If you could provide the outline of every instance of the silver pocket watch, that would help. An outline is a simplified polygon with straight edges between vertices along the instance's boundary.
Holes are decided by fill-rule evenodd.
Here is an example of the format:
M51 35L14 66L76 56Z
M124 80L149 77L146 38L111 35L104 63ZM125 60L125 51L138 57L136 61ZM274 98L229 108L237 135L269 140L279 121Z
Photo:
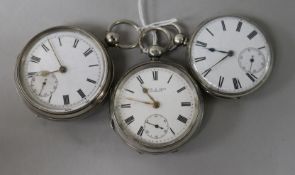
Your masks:
M160 27L152 27L139 31L139 45L143 52L149 54L151 61L136 66L130 69L121 79L117 84L113 91L110 104L111 112L112 126L125 143L139 152L158 153L168 152L177 150L183 144L190 139L194 132L200 127L203 115L203 100L199 88L191 77L184 68L176 64L168 62L160 61L159 57L173 45L169 44L164 48L158 45L147 46L143 41L147 34L153 31L162 32L167 36L168 40L172 42L172 38L170 32L164 28ZM118 34L111 32L112 26L107 35L107 40L112 46L119 45ZM115 24L117 25L121 23L129 24L127 21L120 21ZM137 24L130 23L133 26L138 30Z
M260 27L250 20L242 17L234 16L221 16L203 22L192 37L188 47L188 60L189 66L193 75L207 92L216 96L227 98L237 98L251 93L260 87L268 78L272 69L273 63L273 54L270 42Z
M105 48L93 35L77 27L61 26L48 29L40 33L30 40L21 53L17 60L15 72L15 79L19 93L29 107L40 116L45 118L58 120L63 119L68 119L78 117L86 113L103 100L107 93L111 83L113 71L113 66Z

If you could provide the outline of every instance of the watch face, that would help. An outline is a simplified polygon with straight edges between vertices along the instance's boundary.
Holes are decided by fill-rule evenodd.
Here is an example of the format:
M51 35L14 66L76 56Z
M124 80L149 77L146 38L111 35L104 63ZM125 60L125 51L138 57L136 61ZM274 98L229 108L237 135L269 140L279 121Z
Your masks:
M89 34L77 28L65 27L58 27L43 32L31 40L22 53L20 59L17 72L19 79L19 83L21 91L29 103L35 107L47 113L61 114L72 113L86 107L99 96L106 84L108 73L108 64L107 56L103 47Z
M139 143L146 146L155 147L163 147L169 145L185 138L187 135L192 134L194 128L200 125L202 114L202 106L199 92L187 74L174 67L159 63L157 64L154 63L139 67L131 71L122 79L117 87L114 95L114 99L112 103L114 112L115 119L126 137L135 139Z
M208 91L216 95L227 97L239 97L247 94L258 88L267 78L271 70L273 59L270 44L261 30L253 23L248 20L238 17L227 16L229 17L218 17L204 24L194 35L190 44L189 53L190 64L192 71L195 76Z

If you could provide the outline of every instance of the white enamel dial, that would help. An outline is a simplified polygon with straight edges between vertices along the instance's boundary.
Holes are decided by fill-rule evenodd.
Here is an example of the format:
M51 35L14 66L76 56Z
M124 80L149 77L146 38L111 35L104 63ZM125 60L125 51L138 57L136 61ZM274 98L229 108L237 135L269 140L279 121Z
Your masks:
M67 27L62 27L49 30L46 32L38 35L30 42L28 46L24 49L18 74L21 88L29 102L34 106L46 112L60 114L71 113L83 109L96 99L100 94L105 86L108 72L108 67L107 56L102 46L89 34L79 29Z
M134 138L144 145L151 145L155 146L164 145L168 145L184 138L192 129L194 127L200 124L201 116L202 112L200 99L198 91L191 80L185 73L169 66L160 64L156 66L152 64L144 68L140 67L128 73L119 84L116 89L114 96L113 105L114 114L118 123L125 135L130 136Z
M271 70L273 60L270 45L261 30L253 23L248 20L238 17L227 16L225 17L218 17L204 24L193 36L189 51L190 57L190 65L193 73L205 88L208 91L216 95L226 97L239 97L247 94L258 88L268 77Z

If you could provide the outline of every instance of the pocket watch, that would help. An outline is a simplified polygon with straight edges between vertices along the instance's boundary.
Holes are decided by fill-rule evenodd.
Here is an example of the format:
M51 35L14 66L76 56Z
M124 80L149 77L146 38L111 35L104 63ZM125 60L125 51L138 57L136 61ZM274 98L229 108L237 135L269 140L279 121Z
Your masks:
M250 20L242 17L232 16L223 16L208 20L201 24L197 31L193 35L188 48L189 61L189 66L193 75L200 83L206 91L216 96L227 98L237 98L248 94L259 88L268 78L272 69L273 63L273 54L271 45L265 34L259 26Z
M40 33L30 40L17 59L15 74L15 78L18 91L21 96L29 107L40 116L49 119L68 119L80 116L88 111L103 100L107 93L112 79L112 63L103 45L91 34L79 28L66 26L61 26L48 29Z
M142 48L143 52L148 52L151 59L151 61L132 67L125 76L123 76L114 89L110 104L113 128L123 140L127 144L141 153L145 152L150 153L160 153L174 151L187 141L199 127L201 123L203 115L203 101L198 87L194 81L186 71L181 66L171 63L163 62L158 59L165 49L157 45L153 45L146 50L142 41L146 34L152 31L164 32L170 40L172 35L166 29L159 27L145 29L140 32L139 46Z

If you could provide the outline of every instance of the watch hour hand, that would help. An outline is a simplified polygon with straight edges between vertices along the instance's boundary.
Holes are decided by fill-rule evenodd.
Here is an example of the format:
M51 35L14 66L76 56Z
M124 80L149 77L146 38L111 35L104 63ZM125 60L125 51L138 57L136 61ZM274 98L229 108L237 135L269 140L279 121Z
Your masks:
M218 49L212 48L206 48L211 52L218 52L222 53L229 54L230 51L216 50Z

